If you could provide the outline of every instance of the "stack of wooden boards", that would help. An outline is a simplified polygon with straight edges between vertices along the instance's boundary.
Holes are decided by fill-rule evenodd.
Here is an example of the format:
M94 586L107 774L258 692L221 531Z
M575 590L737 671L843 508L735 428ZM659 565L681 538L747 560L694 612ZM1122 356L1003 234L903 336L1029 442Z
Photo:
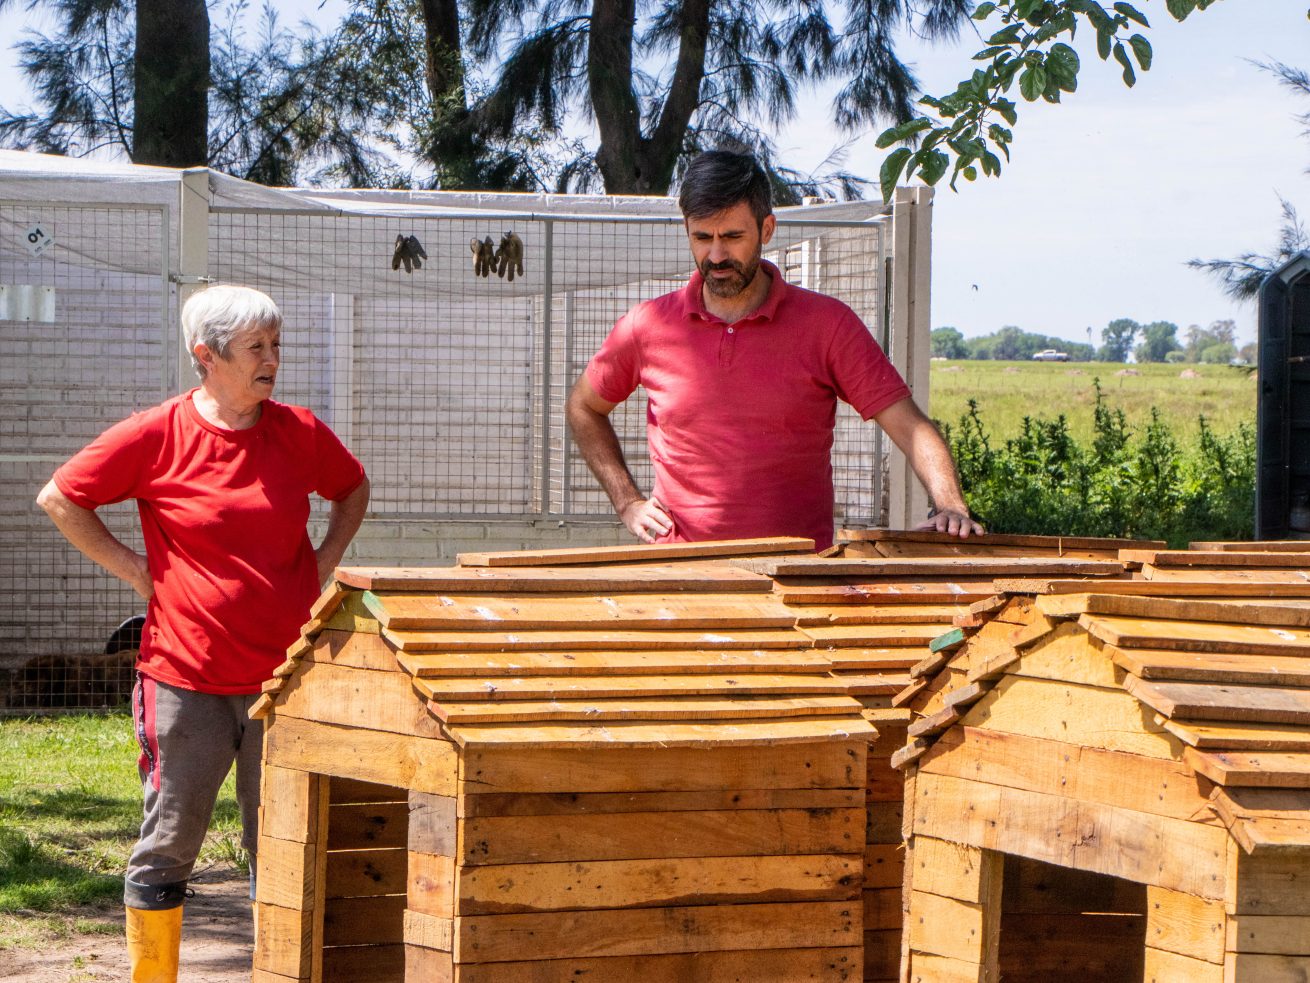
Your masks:
M835 555L824 557L765 557L733 562L773 578L776 598L794 612L797 624L833 664L833 675L864 708L864 715L879 731L868 753L864 904L864 979L869 982L898 980L901 959L903 858L902 837L903 775L890 764L891 754L904 744L913 714L908 704L911 684L927 685L931 669L953 644L953 620L967 616L970 604L994 596L996 576L1108 578L1125 576L1125 566L1116 559L1120 548L1160 545L1117 540L1006 535L989 535L964 541L941 533L879 530L841 530Z
M1307 979L1310 970L1310 561L1297 545L1198 544L1191 551L1125 550L1121 555L1137 579L1102 581L1023 577L1000 579L996 597L976 603L901 700L916 716L893 763L906 770L907 918L905 971L909 980L1044 980L1054 978L1262 983Z
M874 730L792 610L772 595L772 580L707 557L813 549L807 540L462 557L459 568L415 570L342 570L255 710L265 718L265 795L259 853L256 983L314 980L511 981L859 980L862 974L860 904L864 849L866 754Z

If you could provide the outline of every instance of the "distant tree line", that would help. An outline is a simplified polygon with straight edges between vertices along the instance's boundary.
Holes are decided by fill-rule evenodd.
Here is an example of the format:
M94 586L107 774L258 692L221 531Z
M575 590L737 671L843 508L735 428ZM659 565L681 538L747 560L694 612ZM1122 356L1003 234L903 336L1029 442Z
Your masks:
M1009 325L985 336L967 338L955 327L941 327L931 332L931 354L935 358L982 360L1029 360L1038 352L1051 348L1067 354L1069 361L1127 362L1130 355L1139 363L1187 363L1226 364L1236 359L1255 362L1255 345L1236 346L1236 324L1230 320L1216 320L1205 329L1198 325L1189 325L1180 341L1178 326L1172 322L1160 321L1143 324L1129 318L1117 318L1102 328L1100 347L1035 333Z

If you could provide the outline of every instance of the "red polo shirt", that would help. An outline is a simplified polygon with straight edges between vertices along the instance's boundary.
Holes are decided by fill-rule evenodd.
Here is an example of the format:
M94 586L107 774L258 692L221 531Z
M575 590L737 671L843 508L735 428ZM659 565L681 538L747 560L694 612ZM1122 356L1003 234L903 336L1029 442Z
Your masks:
M787 284L775 266L764 262L773 282L764 304L753 313L731 325L705 310L701 274L695 272L685 288L639 305L619 320L585 371L598 396L610 402L621 403L641 384L648 392L648 441L655 474L654 494L667 509L675 526L668 542L785 535L812 537L820 550L832 543L834 499L831 456L837 399L850 403L865 420L912 394L857 315L839 300Z

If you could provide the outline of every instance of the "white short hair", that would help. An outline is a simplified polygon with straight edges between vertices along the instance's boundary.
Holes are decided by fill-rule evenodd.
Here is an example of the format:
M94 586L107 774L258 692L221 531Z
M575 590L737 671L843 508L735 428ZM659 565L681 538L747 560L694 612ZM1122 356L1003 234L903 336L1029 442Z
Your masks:
M282 314L273 300L262 292L248 287L232 285L213 285L193 294L186 302L180 314L184 341L194 368L202 381L207 373L194 354L196 344L203 344L218 356L226 359L231 341L246 328L280 329L283 322Z

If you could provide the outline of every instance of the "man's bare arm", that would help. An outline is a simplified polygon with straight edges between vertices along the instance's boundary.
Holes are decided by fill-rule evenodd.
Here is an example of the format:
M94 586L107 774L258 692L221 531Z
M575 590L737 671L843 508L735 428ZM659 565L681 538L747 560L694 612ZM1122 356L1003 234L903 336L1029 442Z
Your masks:
M87 509L72 502L51 479L38 495L37 504L45 510L60 531L71 544L91 560L130 585L143 598L148 600L153 594L154 588L146 557L136 552L114 537L94 510Z
M566 416L573 438L589 468L608 496L617 514L628 529L642 541L649 543L672 530L672 521L655 497L647 498L642 495L626 464L620 445L609 416L617 404L606 401L598 395L584 374L575 385L566 404Z
M370 494L370 483L366 477L355 490L345 498L331 503L327 530L320 545L315 551L317 569L320 585L326 581L340 562L345 550L360 527L366 512Z
M963 495L950 451L937 428L909 397L887 407L875 416L875 421L906 455L915 473L926 488L935 508L935 514L915 528L922 530L935 530L966 538L972 534L983 534L984 528L972 519Z

